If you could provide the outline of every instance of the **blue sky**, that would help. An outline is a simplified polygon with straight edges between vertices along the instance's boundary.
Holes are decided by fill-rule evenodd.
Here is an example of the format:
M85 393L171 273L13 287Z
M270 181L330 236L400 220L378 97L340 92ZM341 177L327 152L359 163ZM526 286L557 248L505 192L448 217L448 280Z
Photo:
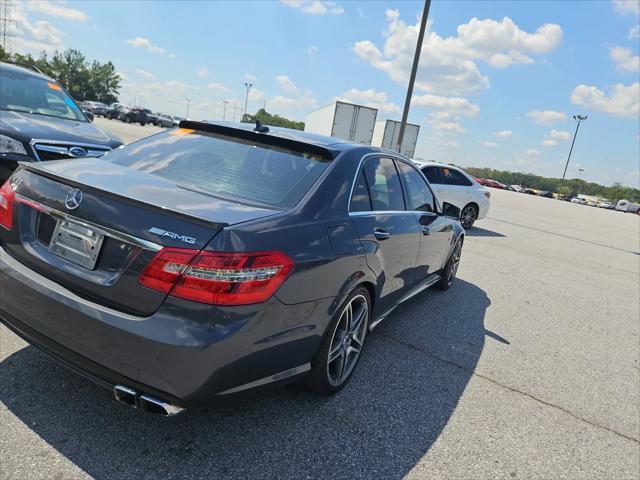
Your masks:
M606 184L618 181L638 188L640 164L640 1L473 1L433 0L409 121L422 125L416 156L468 166L485 166L561 177L575 126L574 113L588 114L589 118L580 128L568 175L574 178L583 167L582 178ZM15 2L16 35L11 48L20 52L74 48L99 61L112 60L123 77L121 101L141 103L153 109L183 115L190 98L190 118L221 120L227 99L226 119L232 119L234 103L238 119L244 104L246 80L252 83L248 112L266 105L267 111L302 120L309 111L339 98L379 107L378 118L400 118L406 90L407 79L416 42L421 1L317 1L195 2L166 0L159 2L49 2L43 1Z

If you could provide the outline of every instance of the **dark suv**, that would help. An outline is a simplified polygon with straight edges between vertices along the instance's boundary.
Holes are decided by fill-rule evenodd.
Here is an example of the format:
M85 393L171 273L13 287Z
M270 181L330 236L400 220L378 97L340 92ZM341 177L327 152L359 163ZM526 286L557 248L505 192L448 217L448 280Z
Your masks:
M32 162L90 156L98 156L123 144L120 139L92 124L88 117L59 83L49 77L24 67L0 61L0 182L6 180L15 169L20 161Z
M144 127L148 122L154 124L158 121L157 116L153 115L151 111L147 109L135 107L125 113L120 115L120 119L126 123L138 123Z

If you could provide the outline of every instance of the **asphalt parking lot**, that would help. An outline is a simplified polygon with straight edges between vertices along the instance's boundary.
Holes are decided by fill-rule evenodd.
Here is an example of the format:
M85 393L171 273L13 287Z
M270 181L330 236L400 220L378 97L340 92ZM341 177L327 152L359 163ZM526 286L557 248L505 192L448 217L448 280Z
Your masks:
M640 216L492 189L492 206L488 218L479 222L466 238L458 280L448 292L428 291L396 310L370 337L359 366L349 386L331 398L318 397L297 386L248 397L206 413L188 412L172 419L142 414L113 401L109 393L66 370L0 326L0 478L16 479L296 478L431 479L504 478L631 479L640 477ZM100 119L95 121L127 140L159 130Z

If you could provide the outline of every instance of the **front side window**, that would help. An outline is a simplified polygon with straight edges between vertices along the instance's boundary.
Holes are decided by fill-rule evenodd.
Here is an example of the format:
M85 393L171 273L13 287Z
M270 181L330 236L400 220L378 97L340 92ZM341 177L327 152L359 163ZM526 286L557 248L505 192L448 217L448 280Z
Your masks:
M398 160L397 165L407 191L407 195L409 202L409 208L413 210L428 212L434 212L434 199L430 189L422 176L417 170L404 162Z
M110 162L170 180L181 186L224 198L283 209L291 208L298 203L331 162L316 154L267 145L224 135L184 129L180 129L153 136L112 151L101 158Z

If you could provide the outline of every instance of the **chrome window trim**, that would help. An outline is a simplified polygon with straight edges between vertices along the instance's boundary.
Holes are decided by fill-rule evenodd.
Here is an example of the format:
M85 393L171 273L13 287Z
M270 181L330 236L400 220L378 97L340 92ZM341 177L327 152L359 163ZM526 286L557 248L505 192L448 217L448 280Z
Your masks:
M87 157L91 157L90 153L97 153L97 150L87 150L93 148L99 150L99 153L103 154L113 150L108 145L104 145L88 143L78 143L73 141L53 140L37 138L33 138L29 143L36 160L39 162L43 161L39 157L36 145L40 143L50 145L44 145L43 151L49 151L55 153L63 153L68 152L68 148L59 147L55 147L55 145L66 145L74 147L80 147L86 149L88 154ZM69 158L85 158L83 157L73 157L69 156Z
M420 168L417 167L410 162L398 155L391 154L386 152L373 152L363 156L360 160L353 179L349 195L348 208L348 215L352 216L375 215L390 214L394 215L412 213L417 213L423 215L430 215L437 216L442 211L437 197L431 188L427 178L425 177ZM402 161L418 171L425 181L435 201L436 212L426 212L418 210L405 210L399 211L395 210L383 211L377 211L373 210L369 211L355 212L351 212L351 201L359 173L365 160L370 157L385 157L390 158L396 161ZM399 178L403 189L402 180ZM399 177L401 175L397 172Z
M96 224L92 222L69 215L61 211L31 199L20 194L15 194L15 197L18 202L32 207L41 212L48 214L57 219L67 220L72 222L94 230L98 233L117 240L131 244L138 247L156 252L162 250L162 246L156 243L115 230L111 228Z

